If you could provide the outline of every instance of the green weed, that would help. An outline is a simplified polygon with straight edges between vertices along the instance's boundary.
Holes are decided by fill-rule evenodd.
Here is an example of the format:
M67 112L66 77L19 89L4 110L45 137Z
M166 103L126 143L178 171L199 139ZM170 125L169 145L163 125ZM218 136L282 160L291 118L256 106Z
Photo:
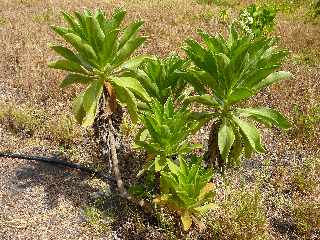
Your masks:
M261 193L258 189L250 190L243 187L239 189L233 189L229 188L226 193L226 196L224 200L221 204L221 211L218 216L213 218L211 228L213 239L236 239L240 240L251 239L268 239L267 228L267 219L262 199Z
M295 136L301 136L307 138L312 138L316 137L317 131L318 126L319 128L320 120L320 104L316 104L310 108L307 112L302 111L301 107L299 105L295 105L293 109L294 113L295 113L294 120L294 127L292 131L290 132Z

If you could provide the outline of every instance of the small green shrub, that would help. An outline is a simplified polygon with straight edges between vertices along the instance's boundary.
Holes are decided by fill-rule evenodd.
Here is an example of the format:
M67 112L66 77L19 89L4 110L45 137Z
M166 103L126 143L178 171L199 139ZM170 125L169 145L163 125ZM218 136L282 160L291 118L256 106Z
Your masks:
M122 77L122 74L129 69L137 67L147 56L139 56L134 58L130 58L136 49L145 41L145 37L139 36L138 32L143 24L143 20L131 23L123 29L120 28L126 14L125 10L117 9L113 14L111 19L107 19L102 11L99 10L94 13L86 10L82 13L76 12L72 15L64 12L62 14L69 26L65 27L52 26L52 30L63 38L67 43L73 47L73 50L60 45L51 46L52 50L64 58L50 63L48 67L69 72L68 76L61 82L61 87L66 87L72 84L82 84L87 87L76 99L73 106L74 115L78 122L85 126L91 126L95 120L98 109L101 102L100 99L104 100L103 110L109 115L117 111L118 106L116 101L118 100L127 106L129 114L134 122L138 119L137 112L137 98L146 101L150 101L149 97L139 82L135 79L131 77Z
M311 239L316 236L320 237L319 236L320 230L320 202L314 199L309 199L305 197L304 198L300 198L295 200L294 205L292 210L293 214L294 223L296 224L298 234L299 234L300 239Z
M231 25L228 39L224 39L221 35L214 36L199 30L199 34L202 38L206 46L205 48L199 43L192 39L186 41L185 51L194 64L194 68L190 70L190 77L189 81L193 86L198 95L188 97L184 101L185 105L195 102L202 104L213 109L212 119L216 122L212 125L211 137L212 141L209 140L209 147L208 152L218 148L218 153L211 152L211 157L216 157L220 152L221 160L215 165L220 169L238 164L243 152L248 158L254 152L262 153L266 151L262 145L260 133L256 127L247 121L248 118L261 123L268 127L275 126L287 130L290 126L289 122L277 111L272 109L263 107L253 108L238 108L238 104L255 95L266 87L283 79L289 78L291 73L283 71L275 71L280 67L283 60L287 54L287 50L275 48L276 39L272 38L266 38L252 39L248 36L241 36L237 31L235 25Z
M320 1L318 0L313 0L313 3L311 7L310 13L313 18L315 18L319 16L320 16Z
M302 111L300 106L296 105L294 106L293 110L295 114L294 119L294 127L292 131L293 135L297 136L301 135L301 136L309 138L313 138L316 137L317 126L318 127L320 123L320 104L316 104L310 108L306 114Z
M320 184L319 173L320 175L320 160L318 159L309 159L304 162L302 166L298 166L293 168L292 171L292 175L291 179L292 183L291 185L299 192L301 193L310 194L316 191L317 188Z
M203 168L201 159L195 158L192 163L187 163L183 157L178 156L179 166L170 160L168 160L168 165L169 171L163 171L161 174L161 196L156 198L154 202L158 204L165 204L170 209L174 210L180 216L184 231L188 231L194 221L197 224L199 228L204 228L204 224L200 222L200 217L216 207L212 202L214 194L213 190L214 186L210 181L212 177L212 172Z
M243 187L237 189L231 188L226 189L226 198L220 203L220 207L217 215L214 216L212 220L212 234L211 239L222 239L220 240L229 239L239 240L256 239L268 239L267 226L267 219L262 199L261 193L258 189L250 190Z
M54 121L49 121L45 124L45 128L50 135L50 138L54 140L59 142L60 145L68 146L69 145L80 138L81 134L80 129L76 128L76 122L69 116L60 116L59 118Z
M159 171L166 167L167 160L176 156L189 153L194 149L202 146L188 143L188 136L198 130L211 115L210 113L203 113L199 115L196 113L190 112L187 108L183 107L179 109L175 109L172 97L169 97L164 105L155 99L150 104L150 108L142 114L140 118L143 126L136 138L136 145L146 150L149 155L150 160L147 164L145 169Z
M19 107L12 105L7 104L3 106L2 110L0 112L0 121L8 127L8 129L16 133L22 132L29 135L33 135L36 131L40 129L42 125L42 120L40 116L38 115L37 117L37 112L39 115L39 111L35 110L35 109L23 107Z
M257 4L253 4L249 6L241 11L239 17L237 21L239 24L242 30L248 35L252 37L258 37L267 35L267 34L273 30L275 23L275 19L277 11L275 7L266 5L260 6L255 5Z
M157 58L157 57L145 59L140 65L138 69L132 70L127 73L130 76L132 76L137 79L151 97L152 97L162 104L165 104L169 97L172 96L174 100L176 100L183 97L183 91L185 88L187 83L185 78L187 77L187 71L189 64L187 60L183 60L176 54L172 54L167 57L163 59Z

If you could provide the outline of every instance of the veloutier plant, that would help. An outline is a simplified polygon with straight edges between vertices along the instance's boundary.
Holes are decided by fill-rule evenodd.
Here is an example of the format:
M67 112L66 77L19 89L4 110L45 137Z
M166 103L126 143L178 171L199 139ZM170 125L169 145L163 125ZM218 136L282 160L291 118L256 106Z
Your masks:
M121 138L118 132L122 117L122 107L126 106L132 121L141 123L141 128L135 139L136 146L148 152L145 167L137 175L148 172L153 190L149 191L147 180L143 189L148 189L148 194L139 194L153 199L156 204L166 206L180 216L184 231L189 230L193 222L201 228L205 227L200 218L203 214L213 208L214 186L211 182L213 172L203 167L203 158L195 157L193 151L201 145L191 143L189 137L210 120L213 120L206 158L212 165L223 171L226 166L232 166L239 163L242 155L250 156L254 152L265 152L259 131L248 119L270 126L286 129L291 125L278 111L265 107L245 108L238 105L268 86L292 75L287 72L277 70L287 54L287 50L276 48L276 38L259 38L257 32L254 38L247 34L242 35L236 29L235 25L230 26L229 39L224 39L221 35L215 36L199 31L205 46L191 39L186 40L185 50L188 58L184 59L175 54L163 59L157 57L143 56L132 57L133 53L146 39L138 33L143 21L132 22L126 27L121 26L126 13L118 8L109 20L100 9L94 13L86 10L82 13L76 12L72 15L64 12L63 16L67 23L67 27L52 26L53 30L65 40L67 46L55 45L50 47L63 58L49 64L50 67L69 72L61 84L63 88L75 84L85 85L83 92L74 100L73 108L75 117L82 126L93 126L100 142L102 157L109 160L114 172L121 195L141 206L146 206L143 200L137 200L127 192L122 181L118 165L117 151L121 149ZM190 105L196 102L205 105L211 112L192 112Z
M113 167L116 175L120 180L120 175L117 166L118 162L117 157L117 150L121 150L122 146L121 138L119 132L119 126L122 121L122 108L117 101L119 101L126 106L133 122L138 121L138 100L140 99L147 103L150 99L147 93L136 78L122 76L125 72L138 66L147 56L131 57L137 48L145 41L146 37L140 36L138 32L144 22L138 21L131 23L125 27L121 26L126 14L125 10L116 9L111 18L107 19L103 12L99 10L94 13L86 10L82 13L76 12L72 15L65 12L61 13L68 24L68 27L52 26L52 30L63 38L69 46L55 45L50 47L63 58L48 64L52 68L62 70L69 72L61 84L62 88L75 84L81 84L85 86L84 90L75 100L73 106L74 115L78 122L84 126L90 126L94 123L94 127L97 138L100 144L100 149L102 158L109 162L109 173Z
M178 213L180 216L184 231L188 231L194 221L199 228L205 228L204 224L201 221L200 217L217 206L211 202L214 196L214 186L211 180L213 175L211 171L203 168L201 159L195 157L191 162L187 163L183 157L179 155L179 165L168 159L168 164L169 171L161 173L161 195L154 200L157 204L164 204L174 211Z
M228 39L224 39L221 35L214 36L199 30L199 34L205 43L205 47L191 38L186 41L185 51L194 64L194 68L191 72L190 82L194 87L198 94L190 97L185 100L185 104L189 104L193 102L197 102L209 107L214 111L213 118L214 122L211 129L207 159L211 164L222 170L229 165L234 165L238 163L243 152L248 157L253 152L264 153L265 149L261 141L261 137L259 131L253 124L248 121L250 119L262 123L269 127L274 126L285 129L289 128L290 124L278 111L265 107L256 107L244 108L237 106L268 86L281 80L289 78L291 73L283 71L275 71L280 67L283 60L287 54L287 50L276 48L276 38L259 38L253 39L248 36L239 35L234 25L231 25Z
M187 72L189 65L189 61L183 59L178 55L174 53L163 59L155 57L146 59L140 64L139 68L136 68L130 71L130 75L134 77L138 80L148 93L151 96L162 104L165 104L170 95L172 99L176 101L184 96L183 94L187 83L186 78ZM147 107L142 106L142 109L146 109Z
M129 113L135 122L137 119L137 102L136 98L140 98L145 101L149 101L149 97L142 86L136 79L129 77L121 77L126 70L137 67L146 56L141 56L130 58L136 49L145 41L145 37L139 36L138 32L143 23L142 21L133 22L121 30L121 24L126 14L124 10L118 9L113 14L110 20L106 19L104 13L99 10L94 14L87 10L83 13L75 12L74 16L64 12L62 13L69 26L65 27L52 26L52 29L65 40L72 49L58 44L50 47L64 58L48 64L52 68L68 71L69 73L61 83L61 87L66 87L72 84L82 84L86 86L85 90L77 97L74 103L74 113L77 120L84 126L89 126L93 124L99 108L100 99L103 99L104 109L107 114L111 114L117 111L118 106L116 99L127 105Z
M50 47L63 58L49 64L51 68L62 70L69 72L65 79L61 82L61 87L66 87L73 84L80 84L85 85L85 89L75 100L73 106L74 115L78 122L84 126L90 126L94 124L95 135L100 144L101 157L106 161L109 161L109 172L113 171L117 181L117 185L121 195L132 201L136 201L126 192L119 169L118 152L122 150L123 146L119 132L119 127L122 120L122 108L119 102L126 106L133 122L138 120L138 99L148 102L150 98L137 79L130 77L124 77L125 72L140 65L146 56L131 57L137 48L145 41L146 37L140 36L138 32L144 22L140 21L134 22L125 27L121 26L126 14L125 10L116 9L111 18L107 19L103 12L99 10L94 13L86 10L82 13L74 12L74 15L64 12L62 14L68 25L67 27L52 26L52 30L63 38L69 46L55 45ZM137 202L141 207L144 203Z
M150 103L150 108L141 114L141 122L144 124L135 140L136 145L146 150L148 154L148 161L144 170L154 170L158 172L167 166L167 161L179 155L190 153L193 149L201 147L200 145L189 143L188 136L196 132L211 115L210 113L205 113L199 114L192 112L185 107L179 108L175 108L172 97L170 95L164 105L155 99Z

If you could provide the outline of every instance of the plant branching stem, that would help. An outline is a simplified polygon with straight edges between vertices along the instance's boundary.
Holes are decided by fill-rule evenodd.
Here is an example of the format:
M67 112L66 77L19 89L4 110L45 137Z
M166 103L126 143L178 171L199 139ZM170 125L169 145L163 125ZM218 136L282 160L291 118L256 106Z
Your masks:
M111 117L110 119L109 117L109 144L111 152L110 157L111 157L113 169L119 192L122 197L135 204L136 205L140 206L146 213L152 213L153 209L150 203L142 199L142 200L137 199L128 193L128 192L125 188L121 175L119 165L119 161L117 156L116 145L114 135L114 130Z

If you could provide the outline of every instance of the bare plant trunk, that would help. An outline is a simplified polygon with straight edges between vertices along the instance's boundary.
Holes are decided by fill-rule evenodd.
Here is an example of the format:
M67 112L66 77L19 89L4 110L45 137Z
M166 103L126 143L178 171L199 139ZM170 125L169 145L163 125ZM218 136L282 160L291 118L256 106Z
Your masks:
M205 160L209 166L218 170L222 172L224 171L224 163L222 158L221 157L218 145L218 133L220 124L218 122L214 122L211 127L210 135L209 136L208 147L207 151L205 155Z
M146 201L137 199L129 194L125 188L124 185L121 175L120 169L119 166L119 162L117 154L115 138L114 137L114 130L111 117L110 119L109 117L109 131L108 138L109 136L110 156L110 160L112 163L114 175L116 180L118 189L121 196L131 202L139 206L147 213L152 213L153 209L150 203Z
M105 113L105 99L101 97L99 111L93 127L94 129L95 136L97 139L99 145L101 157L102 157L104 161L109 163L108 173L113 172L120 195L120 196L137 205L141 207L148 214L153 212L153 209L150 203L143 200L136 199L128 193L124 185L121 174L120 170L119 165L118 153L123 154L125 146L123 146L122 141L121 135L119 131L121 122L122 122L123 112L121 106L117 105L114 112L110 113Z
M115 145L117 152L122 152L124 148L122 142L121 135L119 131L123 116L123 112L122 107L118 105L115 112L114 112L109 115L105 112L105 101L102 97L99 104L99 111L96 118L95 122L93 126L95 138L97 139L98 147L99 145L100 156L106 164L108 162L108 173L111 174L113 168L111 158L111 149L109 144L109 140L110 128L111 128L109 119L112 123L112 125Z

